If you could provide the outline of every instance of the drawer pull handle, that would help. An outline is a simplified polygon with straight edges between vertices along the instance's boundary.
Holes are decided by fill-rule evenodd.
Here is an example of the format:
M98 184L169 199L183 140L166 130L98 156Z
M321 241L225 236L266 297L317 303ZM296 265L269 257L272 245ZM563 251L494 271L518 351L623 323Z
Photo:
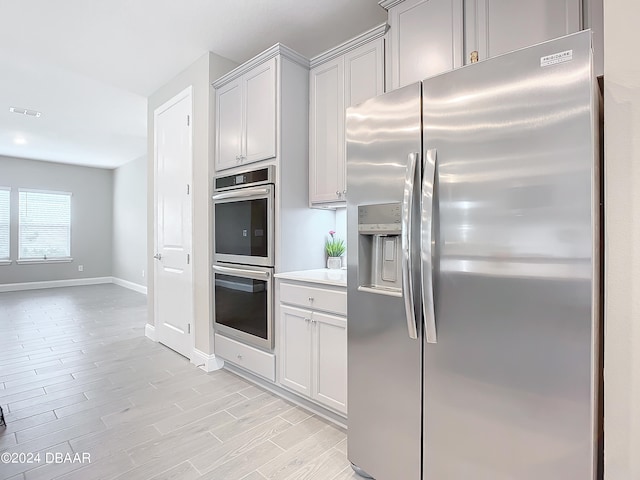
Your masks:
M308 301L311 303L313 303L314 299L314 297L308 297Z
M240 354L238 354L237 357L240 361L241 360L243 359L243 356Z

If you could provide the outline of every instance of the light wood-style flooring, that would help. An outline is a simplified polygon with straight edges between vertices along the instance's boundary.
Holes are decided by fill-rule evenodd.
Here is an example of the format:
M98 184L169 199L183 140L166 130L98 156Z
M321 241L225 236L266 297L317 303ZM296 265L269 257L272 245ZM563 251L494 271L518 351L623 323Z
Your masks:
M109 284L5 293L0 293L0 403L5 411L7 428L0 427L0 479L77 479L81 480L104 479L141 480L146 479L269 480L340 480L361 478L352 472L346 457L346 431L224 370L206 373L166 347L145 338L146 296ZM40 454L39 462L26 457L21 454ZM82 463L82 454L90 454L90 463ZM54 453L62 463L55 463Z

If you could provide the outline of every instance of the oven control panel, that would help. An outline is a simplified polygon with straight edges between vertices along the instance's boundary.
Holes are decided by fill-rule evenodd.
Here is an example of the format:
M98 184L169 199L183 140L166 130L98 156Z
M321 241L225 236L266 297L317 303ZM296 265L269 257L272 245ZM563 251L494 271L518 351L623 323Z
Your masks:
M246 186L252 186L270 183L275 183L274 166L268 166L260 169L238 173L230 175L217 177L214 180L214 189L217 191L223 191L228 189L245 187Z

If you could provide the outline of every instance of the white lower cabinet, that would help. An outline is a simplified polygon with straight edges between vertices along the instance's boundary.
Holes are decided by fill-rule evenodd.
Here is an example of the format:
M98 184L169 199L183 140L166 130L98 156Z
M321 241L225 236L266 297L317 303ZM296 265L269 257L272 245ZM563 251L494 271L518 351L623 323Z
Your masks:
M279 383L285 387L342 414L347 414L347 321L346 317L316 310L283 304L287 301L296 301L296 297L291 297L286 293L292 291L289 284L282 284L283 291L279 313ZM309 294L304 297L307 302L314 303L314 298L322 289L293 285L295 289L308 289Z
M312 343L312 349L313 380L312 385L313 397L322 403L338 411L346 413L347 409L347 343L346 318L314 312L312 318L314 329Z
M312 325L310 321L311 311L290 307L282 306L280 312L281 343L280 348L280 383L292 390L311 398L311 365Z

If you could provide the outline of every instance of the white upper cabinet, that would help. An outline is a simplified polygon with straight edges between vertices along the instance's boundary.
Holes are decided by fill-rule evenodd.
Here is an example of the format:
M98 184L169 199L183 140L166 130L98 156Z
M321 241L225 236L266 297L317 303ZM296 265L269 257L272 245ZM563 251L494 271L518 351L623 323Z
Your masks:
M475 24L477 43L478 56L481 60L579 31L581 27L581 0L475 0ZM467 14L467 22L471 19ZM467 44L472 46L472 41Z
M341 192L345 189L344 160L344 113L343 58L338 58L312 69L310 73L310 96L311 100L310 109L310 199L312 203L339 201Z
M395 89L470 63L473 52L481 60L579 31L582 27L582 1L594 3L599 0L382 0L378 3L388 10L390 28L387 45L387 90ZM598 17L594 12L595 24Z
M390 30L388 35L387 56L389 91L456 68L463 65L463 0L422 0L388 1L379 2L383 7L388 8Z
M378 38L370 42L344 54L344 65L345 83L344 100L346 108L359 104L368 99L384 93L384 38Z
M276 58L271 58L248 71L242 75L216 87L216 104L215 127L216 131L215 166L217 171L275 157L276 153L276 77L277 69Z
M346 197L345 111L347 107L360 103L367 99L384 93L384 24L352 40L318 56L311 60L310 83L310 167L309 171L310 201L312 205L330 204L339 206L344 204Z
M245 121L244 136L244 156L247 163L275 157L276 153L276 59L274 58L251 71L243 76L244 106L244 117Z
M241 107L242 97L241 92L242 88L240 78L225 85L216 91L216 149L215 156L217 169L225 168L225 166L235 166L239 163L239 159L242 149L242 111Z

